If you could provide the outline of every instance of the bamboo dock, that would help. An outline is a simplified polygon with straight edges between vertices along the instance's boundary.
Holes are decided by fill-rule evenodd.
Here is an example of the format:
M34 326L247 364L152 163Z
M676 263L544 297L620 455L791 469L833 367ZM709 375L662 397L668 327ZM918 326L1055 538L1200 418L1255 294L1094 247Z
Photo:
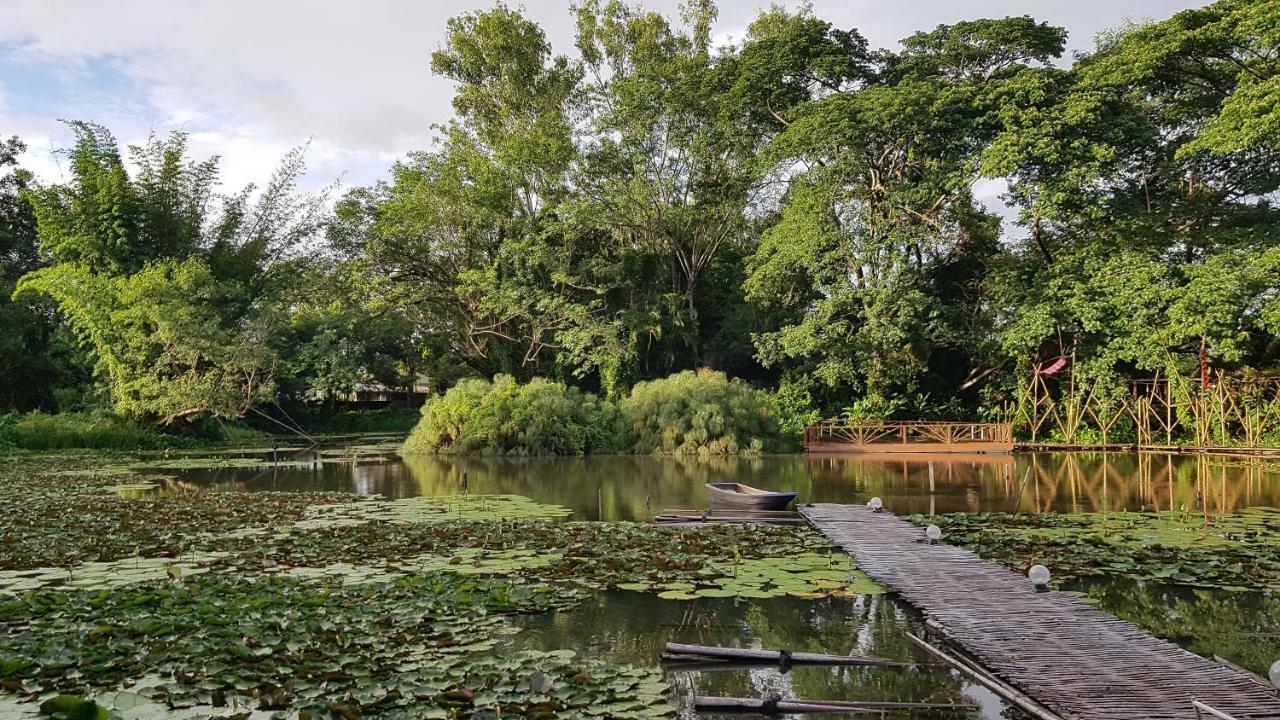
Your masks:
M1200 715L1192 701L1203 703L1238 720L1280 719L1280 698L1274 689L1251 674L1193 654L1061 592L1036 593L1027 578L983 560L970 551L946 544L932 545L923 542L923 530L886 512L875 513L863 506L820 504L800 507L801 514L833 543L854 557L858 567L925 614L928 624L997 678L1043 709L1036 717L1072 720L1194 720Z

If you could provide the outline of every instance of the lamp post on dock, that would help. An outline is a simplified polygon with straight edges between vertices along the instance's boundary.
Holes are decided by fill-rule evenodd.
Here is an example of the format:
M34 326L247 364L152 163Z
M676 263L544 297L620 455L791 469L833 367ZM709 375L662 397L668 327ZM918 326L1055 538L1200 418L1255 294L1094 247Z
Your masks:
M1048 592L1051 578L1051 574L1049 570L1046 566L1040 564L1036 564L1029 569L1027 575L1034 585L1036 592Z

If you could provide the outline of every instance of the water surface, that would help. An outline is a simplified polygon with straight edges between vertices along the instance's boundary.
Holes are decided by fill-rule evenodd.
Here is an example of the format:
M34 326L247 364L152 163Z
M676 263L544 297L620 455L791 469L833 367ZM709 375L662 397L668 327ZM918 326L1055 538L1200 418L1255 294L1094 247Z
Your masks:
M683 718L699 717L692 709L694 696L763 698L775 694L794 699L972 704L972 710L913 714L909 717L960 717L1005 720L1024 717L992 693L936 663L906 638L904 631L923 634L923 623L914 611L886 596L865 596L855 599L830 598L812 601L781 598L745 602L728 599L705 599L693 602L666 601L645 593L615 591L604 593L571 610L527 616L520 621L523 631L512 639L517 646L544 649L572 649L587 657L638 665L654 665L668 641L716 646L874 656L920 663L914 668L860 667L796 667L784 672L776 666L710 671L668 669L666 673Z
M648 520L665 508L706 508L705 482L742 482L762 488L798 491L802 502L862 503L874 496L882 497L887 508L897 513L1006 512L1076 512L1198 509L1225 513L1251 506L1280 506L1280 464L1273 460L1202 455L1075 453L1001 455L771 456L748 458L665 458L642 456L603 456L564 458L489 458L421 456L402 459L390 453L349 460L308 450L279 456L298 465L198 470L168 470L186 487L247 491L329 490L390 497L459 494L465 486L472 493L510 493L572 508L578 520ZM270 451L257 455L270 460Z
M648 520L665 508L706 508L705 482L742 482L762 488L798 491L802 502L862 503L877 495L896 513L1192 510L1223 514L1254 506L1280 506L1280 463L1268 459L1199 455L1111 453L1044 453L1011 455L771 456L748 458L672 458L617 456L542 458L398 457L389 450L345 458L330 451L301 451L277 456L290 463L241 468L163 471L176 477L160 493L218 489L250 492L326 490L392 497L508 493L569 507L579 520ZM852 601L767 601L736 605L731 601L667 602L637 593L611 593L574 611L530 618L530 636L548 647L567 647L614 660L654 664L664 642L681 639L715 644L912 657L903 632L919 625L909 608L881 597ZM1119 580L1073 585L1099 607L1205 656L1219 655L1261 675L1280 654L1280 602L1267 593L1169 587ZM984 698L984 717L1000 717L999 702L943 672L920 677L882 670L797 669L784 676L774 669L741 674L703 673L676 677L681 692L762 697L763 691L793 689L796 697L926 700L936 691L947 697ZM270 461L270 451L254 455Z

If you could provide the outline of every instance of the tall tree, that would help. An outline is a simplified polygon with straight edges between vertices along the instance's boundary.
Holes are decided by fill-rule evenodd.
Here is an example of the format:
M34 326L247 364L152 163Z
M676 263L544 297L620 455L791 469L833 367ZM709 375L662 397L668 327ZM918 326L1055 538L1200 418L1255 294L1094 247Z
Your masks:
M375 267L419 313L422 331L443 339L456 354L481 374L507 372L526 377L549 364L560 343L556 334L588 318L597 291L583 280L578 265L584 252L558 215L558 203L565 195L576 150L571 127L571 101L579 80L579 69L563 57L554 56L540 28L517 12L499 4L494 9L450 19L446 44L432 55L432 69L458 84L453 104L458 117L443 128L435 150L416 153L393 169L393 179L370 232L369 252Z
M1196 371L1202 363L1268 362L1276 312L1272 307L1277 281L1275 232L1280 216L1273 198L1280 187L1280 149L1266 130L1277 122L1273 104L1280 61L1276 48L1280 14L1273 4L1223 0L1205 8L1182 12L1165 21L1121 28L1102 37L1097 51L1082 59L1020 121L1020 134L1009 135L997 158L1013 179L1011 196L1025 208L1032 243L997 279L1005 353L1028 361L1060 355L1076 355L1078 373L1118 381L1123 375Z
M703 0L685 5L680 28L658 13L614 2L587 1L577 8L578 44L590 80L584 89L587 118L583 170L579 179L583 212L637 264L652 267L668 279L665 285L646 291L635 285L627 308L615 317L618 347L635 363L639 344L665 343L675 368L701 363L706 342L715 331L700 319L700 297L705 275L731 248L738 254L748 249L753 235L747 212L758 180L752 162L760 140L743 121L729 93L736 79L731 54L711 47L711 26L717 14L713 3Z
M55 404L53 390L65 381L65 363L56 338L56 324L51 310L43 303L14 300L11 296L19 279L41 265L35 218L31 205L24 195L30 188L31 175L19 166L18 159L26 148L16 136L0 142L0 410L52 409Z
M283 268L299 244L313 237L324 222L325 197L300 197L293 188L303 168L301 150L289 155L275 176L258 193L251 188L227 198L215 195L216 159L195 163L187 158L185 138L180 132L132 149L138 171L130 178L112 135L102 127L72 122L77 142L68 152L72 174L71 182L34 188L30 193L42 252L50 256L51 264L28 272L18 283L16 298L51 298L92 355L117 410L165 423L205 416L236 418L272 396L275 358L268 344L271 329L263 322L281 280L293 273Z
M1065 32L1025 17L960 23L907 37L900 52L863 53L861 43L826 27L826 49L809 53L819 69L778 72L779 80L817 75L820 69L837 67L841 74L828 78L778 118L785 125L766 153L769 161L792 172L779 220L765 232L747 284L749 298L780 318L780 328L757 336L762 361L813 377L830 399L865 396L863 411L884 414L890 399L910 395L925 383L949 396L957 392L990 344L981 295L985 263L997 251L998 223L973 199L972 186L984 173L983 155L1003 129L1003 117L1017 109L1018 95L1008 92L1062 51ZM771 26L814 27L804 15L796 19L772 18ZM841 47L855 54L839 64L831 61Z

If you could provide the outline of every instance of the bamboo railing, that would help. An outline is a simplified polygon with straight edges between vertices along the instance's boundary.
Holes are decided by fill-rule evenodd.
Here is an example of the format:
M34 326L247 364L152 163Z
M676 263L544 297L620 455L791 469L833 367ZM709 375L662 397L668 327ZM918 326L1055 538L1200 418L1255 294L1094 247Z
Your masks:
M837 419L829 419L812 424L805 429L804 444L807 449L858 452L914 452L927 451L942 452L1007 451L1013 447L1012 425L1008 423L959 422L945 421L852 421Z

